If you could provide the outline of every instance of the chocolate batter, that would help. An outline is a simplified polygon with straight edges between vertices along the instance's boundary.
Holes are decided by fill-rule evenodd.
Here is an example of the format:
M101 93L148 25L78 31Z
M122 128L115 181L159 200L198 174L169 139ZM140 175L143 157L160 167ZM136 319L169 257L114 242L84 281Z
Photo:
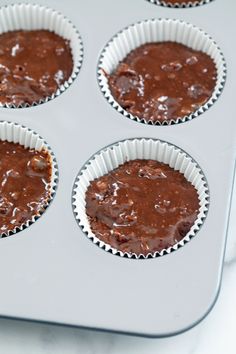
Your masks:
M185 178L181 173L169 167L168 165L151 160L134 160L125 163L106 175L92 181L86 193L86 211L89 218L91 229L98 238L116 249L125 252L146 255L172 246L182 239L189 231L196 220L199 209L199 201L197 191Z
M216 67L213 60L206 54L202 52L193 50L181 44L170 42L163 42L159 43L152 43L143 45L134 50L119 64L117 68L108 78L109 85L113 96L118 103L125 109L133 115L148 121L167 121L188 115L195 111L209 100L215 88L217 73Z
M21 225L35 216L41 211L50 197L50 186L52 171L50 155L44 151L39 152L35 150L25 149L22 145L0 141L0 233L3 233L12 230L16 227Z
M73 61L69 42L54 33L45 30L25 31L21 30L4 33L0 35L0 100L1 104L10 103L17 106L26 103L31 104L52 95L71 75L73 67Z

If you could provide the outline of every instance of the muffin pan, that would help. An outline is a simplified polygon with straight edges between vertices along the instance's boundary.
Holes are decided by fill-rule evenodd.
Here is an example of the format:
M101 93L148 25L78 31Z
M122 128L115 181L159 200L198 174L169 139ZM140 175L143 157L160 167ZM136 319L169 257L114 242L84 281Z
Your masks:
M2 270L0 316L10 317L155 337L174 335L192 327L205 317L215 303L220 287L234 172L235 125L234 108L235 77L236 71L234 63L236 58L232 48L233 44L235 1L229 0L226 4L219 0L215 0L204 6L182 9L173 9L152 4L145 0L118 1L102 0L97 4L71 0L65 4L54 0L41 0L40 4L57 10L70 19L81 35L84 47L84 60L78 76L62 95L42 105L23 109L1 108L1 120L19 123L39 133L50 145L56 157L59 170L59 179L57 191L51 204L39 220L15 235L0 240L0 262ZM119 141L134 138L148 138L161 140L180 148L199 164L206 178L210 194L209 210L206 219L194 238L176 251L160 257L149 259L132 259L116 256L99 248L88 239L78 225L73 212L73 188L76 177L88 159L98 151ZM152 18L162 18L181 19L202 29L212 37L221 49L227 62L227 81L221 96L209 109L191 121L169 126L152 126L127 119L110 106L104 98L97 81L97 68L100 55L107 42L123 28L139 21ZM13 1L1 1L0 5L7 5ZM224 27L219 25L220 18Z

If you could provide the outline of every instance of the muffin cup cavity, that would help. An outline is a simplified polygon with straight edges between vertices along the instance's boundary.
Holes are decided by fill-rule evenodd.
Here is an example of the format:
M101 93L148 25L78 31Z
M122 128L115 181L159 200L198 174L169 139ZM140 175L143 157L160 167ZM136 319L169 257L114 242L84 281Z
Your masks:
M38 134L24 126L22 126L16 123L8 122L4 121L0 121L0 140L20 144L25 148L34 149L38 151L44 150L49 154L50 158L51 168L52 168L51 173L50 192L50 196L45 202L43 206L31 219L16 227L12 230L0 234L0 237L4 237L12 235L28 227L38 219L44 212L51 202L55 194L58 182L58 168L57 164L56 159L51 149L47 143Z
M167 0L168 1L160 0L145 0L153 4L162 6L172 8L186 8L195 7L211 3L211 2L215 0L204 0L194 1L196 0L188 1L187 0L183 3L181 3L175 2L177 3L172 3Z
M34 106L47 102L57 97L71 85L77 76L81 67L83 58L83 44L79 33L72 23L62 14L50 8L34 4L21 3L23 4L16 4L5 6L0 8L0 34L17 30L47 30L55 33L66 40L68 40L70 44L73 61L73 68L72 73L68 80L63 83L52 95L42 99L32 104L27 103L16 106L15 104L9 103L0 103L0 107L15 108L22 108Z
M209 205L209 192L206 180L203 173L197 163L186 153L177 147L168 143L163 141L145 138L136 138L118 142L103 149L92 156L80 171L75 181L73 189L72 202L75 217L79 225L83 231L92 242L96 244L101 248L113 254L123 257L139 259L159 257L172 252L185 245L192 238L196 235L202 225L207 213ZM198 193L200 209L197 218L190 230L182 240L173 246L159 252L151 253L147 255L128 253L124 253L114 248L100 240L96 236L91 230L88 218L86 214L86 200L85 202L86 191L91 181L108 173L127 161L136 159L155 160L164 163L183 174L188 181L194 186Z
M169 125L188 121L198 116L211 107L220 95L223 89L226 77L226 64L222 52L212 38L200 29L193 25L179 20L165 19L149 19L131 25L122 30L111 39L102 51L99 59L97 75L98 75L98 82L102 92L107 100L118 112L131 119L138 122L154 125ZM208 101L194 112L188 115L176 119L160 121L153 121L138 117L133 115L120 106L116 100L112 96L109 86L107 76L111 74L117 67L120 62L133 50L146 43L159 42L165 42L168 41L179 43L198 51L201 51L209 55L213 60L216 66L217 72L217 78L215 88L212 95Z

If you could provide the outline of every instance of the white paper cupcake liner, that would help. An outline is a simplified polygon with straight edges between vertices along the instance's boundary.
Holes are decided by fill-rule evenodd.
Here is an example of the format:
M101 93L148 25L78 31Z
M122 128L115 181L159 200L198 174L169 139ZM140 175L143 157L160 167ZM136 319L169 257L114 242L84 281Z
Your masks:
M52 9L35 4L20 3L2 7L0 9L0 34L16 30L48 30L55 33L60 36L69 41L73 59L73 70L70 78L61 85L60 86L55 93L32 104L25 103L17 106L13 104L0 104L0 107L15 108L22 108L34 106L50 101L58 96L70 86L77 76L81 67L83 58L83 44L79 33L73 24L62 14Z
M206 0L192 1L188 1L186 0L184 3L180 4L176 2L177 3L173 4L167 1L157 0L145 0L152 3L153 4L167 7L183 9L183 8L194 7L195 7L208 4L215 0Z
M107 100L115 109L126 117L141 123L147 123L153 125L169 125L188 121L198 116L211 107L220 95L223 89L226 77L226 65L223 54L213 39L202 30L191 24L179 20L167 19L152 19L145 20L129 26L122 30L110 40L103 50L100 56L98 66L98 82L102 92ZM180 43L198 51L201 51L209 55L213 60L217 69L217 79L214 91L210 99L202 106L190 115L167 121L153 121L138 117L133 115L120 106L113 97L110 90L106 74L110 74L116 69L118 65L131 51L145 43L158 42L164 42L169 41Z
M44 212L51 202L55 194L57 186L58 180L58 168L57 164L56 159L51 149L47 143L36 133L30 129L27 128L16 123L4 121L0 121L0 141L6 141L16 143L18 143L26 148L34 149L38 151L45 150L49 154L51 162L52 171L50 187L50 196L45 202L41 210L38 211L31 219L12 230L4 233L0 234L0 237L4 237L9 236L23 230L28 227L38 219Z
M188 1L186 0L185 2L181 4L177 3L174 4L167 1L161 0L145 0L153 4L162 6L166 7L175 8L184 8L195 7L207 4L215 0L206 0L194 1L196 0Z
M185 245L192 238L196 235L202 225L207 213L209 204L209 192L206 180L203 173L198 165L188 154L177 147L166 142L158 140L143 138L137 138L118 142L103 149L91 157L79 173L74 184L72 199L74 214L79 225L88 238L94 243L104 250L123 257L134 258L138 259L143 258L152 258L165 255L170 253ZM127 161L136 159L150 159L165 163L174 169L180 171L185 177L196 189L198 194L200 207L197 218L190 230L182 240L171 247L164 249L160 252L150 253L146 255L130 253L124 253L114 248L100 240L91 230L88 218L86 214L86 203L85 199L87 189L91 181L108 173Z

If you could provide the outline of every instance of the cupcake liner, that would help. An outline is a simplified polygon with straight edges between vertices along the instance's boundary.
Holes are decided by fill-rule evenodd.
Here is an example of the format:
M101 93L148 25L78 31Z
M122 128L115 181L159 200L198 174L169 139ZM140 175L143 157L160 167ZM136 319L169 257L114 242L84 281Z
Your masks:
M129 26L122 30L110 40L103 50L100 56L97 73L98 77L98 82L102 92L107 100L115 109L126 117L139 122L154 125L169 125L188 121L198 116L211 107L220 95L223 89L226 77L226 65L224 57L221 51L212 38L200 29L193 25L179 20L165 19L152 19L145 20ZM153 42L164 42L169 41L180 43L198 51L201 51L209 55L214 61L217 68L217 79L214 91L210 99L202 106L194 112L189 115L166 121L153 121L135 116L128 112L118 104L113 97L110 90L106 74L111 74L122 60L133 50L143 44Z
M4 237L9 236L23 230L28 227L38 219L44 212L51 202L55 194L57 186L58 180L58 168L57 164L56 159L51 149L47 143L36 133L30 129L13 122L0 121L0 140L9 142L18 143L26 148L34 149L38 151L42 151L43 150L48 152L50 157L52 170L51 180L50 187L50 196L44 205L42 209L35 214L31 219L12 230L4 233L0 234L0 237Z
M186 0L185 2L181 4L176 2L174 4L167 1L161 0L145 0L153 4L162 6L166 7L175 8L186 8L195 7L207 4L215 0L204 0L194 1L196 0L188 1Z
M91 157L81 170L76 178L73 189L72 202L75 217L79 225L83 231L92 242L96 244L101 248L115 255L125 257L138 259L143 258L152 258L165 255L170 253L185 245L190 239L196 235L202 225L207 213L209 204L209 192L206 180L203 173L197 163L186 153L177 147L168 143L163 141L145 138L136 138L118 142L101 150ZM150 253L146 255L130 253L124 253L114 248L97 238L91 230L86 212L86 191L91 181L106 174L120 165L128 161L136 159L150 159L165 163L176 170L180 171L191 184L196 188L199 198L200 207L197 219L191 229L182 240L171 247L164 249L160 252Z
M13 104L0 104L0 107L15 108L22 108L34 106L50 101L58 96L70 86L77 76L81 67L83 58L83 44L79 33L73 24L62 14L50 8L35 4L20 3L2 7L0 9L0 34L16 30L48 30L57 34L70 42L70 44L73 60L73 70L70 78L61 85L60 86L55 93L32 104L25 103L17 106Z

